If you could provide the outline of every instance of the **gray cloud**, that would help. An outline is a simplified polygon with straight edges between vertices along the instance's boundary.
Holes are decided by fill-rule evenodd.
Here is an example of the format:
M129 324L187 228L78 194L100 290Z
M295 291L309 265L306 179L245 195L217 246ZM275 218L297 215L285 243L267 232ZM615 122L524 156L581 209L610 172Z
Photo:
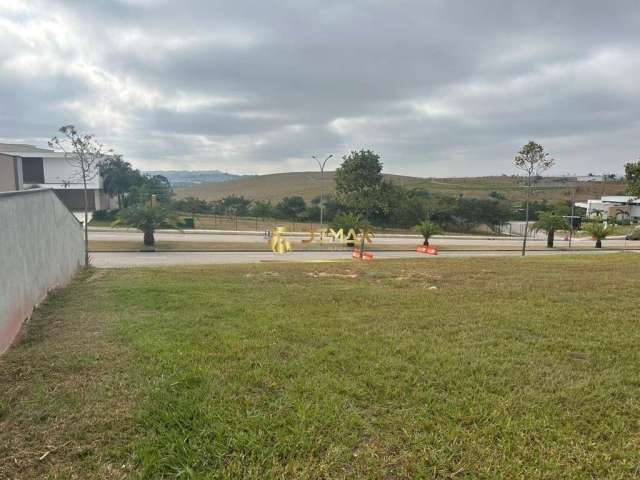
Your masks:
M383 155L386 171L420 175L466 175L510 172L513 155L529 138L542 142L557 159L556 172L618 171L638 154L640 91L640 12L634 0L613 2L437 1L294 1L288 2L240 1L151 1L11 0L0 5L0 140L42 142L62 124L71 123L96 134L141 168L218 168L245 173L311 169L310 154L341 154L358 147L372 148Z

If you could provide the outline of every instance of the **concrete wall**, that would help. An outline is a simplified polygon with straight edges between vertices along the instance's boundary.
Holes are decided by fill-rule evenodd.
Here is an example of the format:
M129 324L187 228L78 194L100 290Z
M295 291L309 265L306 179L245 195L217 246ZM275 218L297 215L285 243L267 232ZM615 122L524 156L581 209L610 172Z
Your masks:
M0 193L0 353L7 349L19 331L22 324L30 315L34 307L43 300L49 290L67 283L82 264L84 259L83 231L80 224L50 189L41 189Z
M16 174L14 166L14 158L8 155L0 154L0 192L5 191L9 191L16 190Z

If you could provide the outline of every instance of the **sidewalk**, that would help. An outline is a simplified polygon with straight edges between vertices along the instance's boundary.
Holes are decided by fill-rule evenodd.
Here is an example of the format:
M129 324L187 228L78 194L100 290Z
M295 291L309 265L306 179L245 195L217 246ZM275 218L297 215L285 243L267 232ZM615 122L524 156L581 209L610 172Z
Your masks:
M264 237L266 231L246 230L221 230L187 229L181 230L173 229L157 229L156 233L177 234L191 234L195 235L199 234L220 235L248 235ZM522 238L515 236L468 235L436 235L431 238L436 239L475 240L491 240L502 241L507 240L512 241ZM98 232L133 232L140 233L140 231L134 228L118 227L95 227L89 226L89 231ZM403 234L383 233L375 234L375 238L397 238L420 239L423 237L418 234ZM309 237L309 232L303 231L287 231L284 236L301 237ZM539 240L539 238L530 238L530 240Z

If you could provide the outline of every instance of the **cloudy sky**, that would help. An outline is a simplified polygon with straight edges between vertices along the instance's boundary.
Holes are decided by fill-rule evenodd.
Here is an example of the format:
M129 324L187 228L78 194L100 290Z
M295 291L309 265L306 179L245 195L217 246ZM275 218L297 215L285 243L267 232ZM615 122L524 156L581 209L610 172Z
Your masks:
M381 154L387 172L427 176L454 176L511 173L514 153L531 138L543 144L557 160L556 173L618 172L640 153L640 5L638 1L390 0L224 0L0 0L0 141L30 142L43 147L59 126L72 123L120 152L139 169L218 169L247 174L312 169L311 155L342 154L352 149L370 148Z

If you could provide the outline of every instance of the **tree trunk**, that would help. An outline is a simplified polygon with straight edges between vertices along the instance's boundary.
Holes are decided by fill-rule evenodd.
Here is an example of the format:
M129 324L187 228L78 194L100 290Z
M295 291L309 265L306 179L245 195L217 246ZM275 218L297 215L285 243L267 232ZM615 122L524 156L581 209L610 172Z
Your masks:
M528 182L526 194L526 205L525 226L524 235L522 247L522 256L526 256L526 250L527 240L529 221L529 200L530 196L531 178L531 173L528 177Z
M85 250L84 263L85 267L89 267L89 252L88 247L89 243L88 236L88 202L87 179L87 175L83 168L82 172L83 182L84 204L84 240Z
M553 248L554 246L554 242L555 232L554 230L550 230L549 232L548 230L547 243L547 247L549 248Z
M602 241L601 239L597 239L596 242L595 247L598 248L602 248Z
M428 248L429 244L429 239L427 238L425 238L423 242L423 246L427 246Z
M155 244L154 231L145 231L144 234L144 245L152 247L156 245Z

